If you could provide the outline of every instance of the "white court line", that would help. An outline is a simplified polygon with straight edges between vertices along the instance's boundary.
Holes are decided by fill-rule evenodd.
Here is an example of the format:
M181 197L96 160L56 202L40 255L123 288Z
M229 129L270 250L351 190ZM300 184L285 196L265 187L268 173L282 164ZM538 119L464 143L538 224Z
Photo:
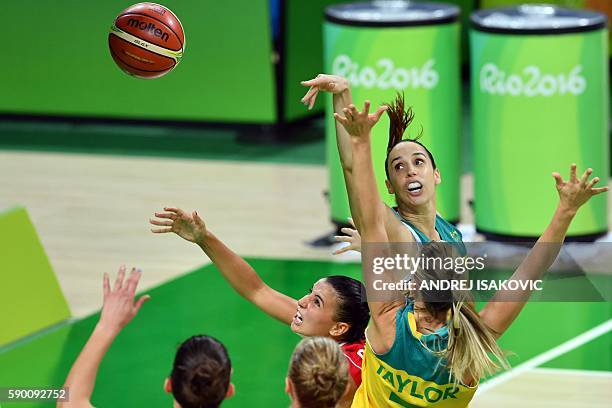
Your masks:
M512 369L485 382L478 388L477 395L482 394L499 385L504 383L517 376L527 371L539 366L588 342L598 337L607 333L612 330L612 319L607 321L557 346L523 363L518 365Z
M531 370L532 373L547 375L561 375L582 376L597 377L612 378L612 372L610 371L587 370L573 369L546 368L542 367L539 367Z

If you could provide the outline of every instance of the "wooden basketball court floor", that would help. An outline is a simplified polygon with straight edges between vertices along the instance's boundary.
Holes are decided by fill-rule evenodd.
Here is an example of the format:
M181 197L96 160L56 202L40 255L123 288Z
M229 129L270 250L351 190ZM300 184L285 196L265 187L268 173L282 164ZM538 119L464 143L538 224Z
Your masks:
M169 372L174 346L193 333L208 332L227 343L233 358L238 395L226 406L276 406L288 404L281 387L291 349L299 339L286 328L266 318L231 292L198 248L174 236L153 235L149 231L148 218L165 204L198 211L212 230L240 255L248 257L272 285L300 297L317 277L332 273L360 274L357 264L335 262L327 249L315 249L304 244L330 230L327 205L321 193L326 187L326 171L323 166L200 160L0 150L0 209L21 205L28 209L76 319L55 329L0 349L0 385L59 385L97 318L95 312L101 306L101 273L115 271L120 263L143 268L142 291L151 293L154 299L119 339L102 366L94 401L99 406L152 406L170 403L160 390L152 392ZM511 361L515 369L484 384L471 407L541 406L608 406L612 392L612 309L609 303L578 303L574 304L531 304L501 341L504 348L515 353ZM464 203L470 198L470 175L463 177ZM470 214L464 204L461 221L471 223ZM134 385L134 368L140 375Z

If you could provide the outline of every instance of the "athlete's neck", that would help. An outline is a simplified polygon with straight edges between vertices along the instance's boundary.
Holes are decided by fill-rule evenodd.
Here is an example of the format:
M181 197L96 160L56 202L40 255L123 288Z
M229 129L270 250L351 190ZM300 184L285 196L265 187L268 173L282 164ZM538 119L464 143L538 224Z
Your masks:
M439 316L434 316L427 311L424 304L421 302L415 302L414 309L413 307L415 318L416 326L419 333L425 334L429 333L434 332L446 324L442 314Z
M440 237L435 228L436 214L435 196L434 199L420 206L408 206L398 201L398 210L399 214L422 232L431 240L440 240Z

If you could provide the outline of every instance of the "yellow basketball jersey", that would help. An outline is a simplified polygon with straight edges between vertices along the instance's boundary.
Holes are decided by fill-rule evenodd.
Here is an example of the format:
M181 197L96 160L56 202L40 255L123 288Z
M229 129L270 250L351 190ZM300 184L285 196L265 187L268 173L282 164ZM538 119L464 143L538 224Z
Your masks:
M416 323L411 302L397 311L396 324L396 335L394 343L389 351L378 356L367 341L362 367L362 383L354 397L352 408L414 407L457 408L467 406L475 393L477 387L467 387L461 384L455 385L445 365L445 361L435 355L431 350L440 350L446 347L448 336L448 330L445 326L434 333L423 335L416 330Z

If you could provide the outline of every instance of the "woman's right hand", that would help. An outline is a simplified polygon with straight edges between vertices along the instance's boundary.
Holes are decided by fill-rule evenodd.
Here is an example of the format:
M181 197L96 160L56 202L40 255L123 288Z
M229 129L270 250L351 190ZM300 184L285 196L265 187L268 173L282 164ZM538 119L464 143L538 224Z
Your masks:
M340 76L334 75L320 74L313 79L301 82L301 85L311 87L301 100L304 105L308 106L309 111L313 107L319 91L325 91L334 94L341 93L349 89L349 85L348 80Z
M344 117L338 113L334 113L334 117L345 129L350 136L363 140L370 135L370 132L372 128L380 119L383 113L388 109L388 105L382 105L372 114L369 113L370 105L370 101L366 100L365 102L363 111L358 111L356 107L352 104L342 110Z
M202 243L206 235L206 226L195 210L191 215L179 208L168 207L164 207L164 212L155 212L156 219L150 219L150 224L163 228L151 228L152 233L168 233L172 232L186 240L198 244Z
M126 269L125 266L121 266L112 289L110 283L109 275L105 273L103 280L103 305L98 326L110 331L110 333L116 334L135 317L144 302L150 299L150 295L143 295L135 302L135 295L138 284L142 274L141 270L133 267L127 280L124 281Z

